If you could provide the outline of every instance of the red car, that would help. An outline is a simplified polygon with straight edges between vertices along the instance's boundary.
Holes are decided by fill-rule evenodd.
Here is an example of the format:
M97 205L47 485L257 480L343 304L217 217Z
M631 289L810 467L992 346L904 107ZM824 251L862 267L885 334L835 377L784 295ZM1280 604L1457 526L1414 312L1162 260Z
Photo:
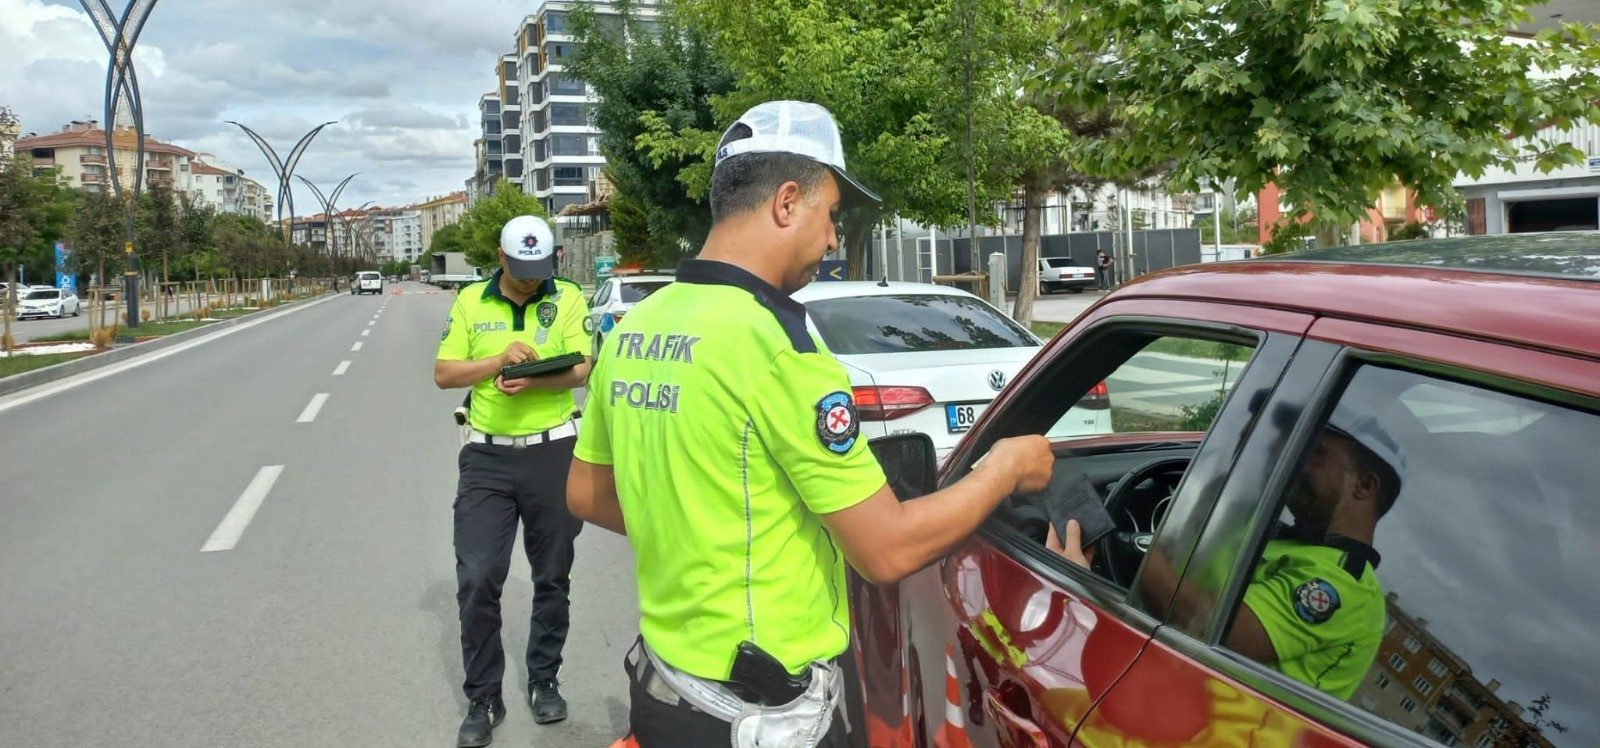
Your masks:
M1587 232L1435 240L1302 252L1287 258L1201 265L1152 275L1113 292L1059 335L1003 392L937 474L917 437L891 437L874 446L901 495L925 493L963 476L998 437L1048 433L1090 389L1105 381L1114 434L1054 441L1057 479L1043 496L1013 496L946 558L895 585L879 588L853 578L855 670L847 700L853 730L873 747L1206 745L1313 746L1391 745L1600 746L1600 376L1600 234ZM1114 522L1085 569L1046 547L1050 490L1090 493Z

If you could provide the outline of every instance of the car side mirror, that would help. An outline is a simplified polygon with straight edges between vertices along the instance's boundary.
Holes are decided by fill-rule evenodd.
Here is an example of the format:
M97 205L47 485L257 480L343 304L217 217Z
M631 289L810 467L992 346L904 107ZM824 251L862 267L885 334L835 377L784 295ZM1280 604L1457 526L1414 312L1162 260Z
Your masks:
M936 453L931 437L923 433L893 435L872 439L868 445L885 473L889 486L901 502L931 494L937 485Z

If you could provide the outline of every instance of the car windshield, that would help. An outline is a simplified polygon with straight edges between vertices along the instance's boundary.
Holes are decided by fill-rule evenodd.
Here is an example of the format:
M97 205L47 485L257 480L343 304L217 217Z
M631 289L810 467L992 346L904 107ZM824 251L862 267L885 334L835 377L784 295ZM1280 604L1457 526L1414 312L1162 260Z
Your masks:
M927 294L899 294L817 300L806 304L808 312L831 351L840 355L922 351L985 349L1038 346L1037 340L1015 323L978 299L962 296Z
M632 304L641 301L656 291L669 285L672 281L646 281L642 282L625 282L621 284L621 295L623 303Z
M363 272L358 274L358 277L364 280L376 280L380 278L379 273L373 272Z
M26 300L52 300L60 298L60 293L56 290L35 290L29 292L25 297Z

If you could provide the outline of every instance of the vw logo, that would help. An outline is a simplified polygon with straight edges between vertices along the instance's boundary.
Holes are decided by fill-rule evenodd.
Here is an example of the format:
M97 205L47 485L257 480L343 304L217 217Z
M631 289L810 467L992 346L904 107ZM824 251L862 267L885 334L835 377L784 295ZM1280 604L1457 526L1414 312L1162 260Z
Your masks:
M1006 383L1006 376L1004 372L999 370L994 370L989 373L988 378L988 384L994 391L998 392L1002 390Z

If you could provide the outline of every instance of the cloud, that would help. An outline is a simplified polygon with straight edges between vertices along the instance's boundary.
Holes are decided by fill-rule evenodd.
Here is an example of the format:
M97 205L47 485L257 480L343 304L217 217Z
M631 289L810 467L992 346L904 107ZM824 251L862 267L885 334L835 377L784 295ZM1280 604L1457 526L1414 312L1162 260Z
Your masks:
M471 172L478 96L493 85L497 56L512 49L518 21L531 10L529 4L507 0L470 0L448 4L415 0L290 0L269 4L232 0L195 0L156 7L135 52L149 133L156 138L209 154L274 188L266 162L246 136L223 120L249 123L285 155L299 137L320 122L338 119L309 146L300 169L320 182L360 171L343 201L401 204L460 189ZM16 109L25 131L52 132L74 119L100 119L106 53L97 33L77 5L60 0L0 0L0 102Z

